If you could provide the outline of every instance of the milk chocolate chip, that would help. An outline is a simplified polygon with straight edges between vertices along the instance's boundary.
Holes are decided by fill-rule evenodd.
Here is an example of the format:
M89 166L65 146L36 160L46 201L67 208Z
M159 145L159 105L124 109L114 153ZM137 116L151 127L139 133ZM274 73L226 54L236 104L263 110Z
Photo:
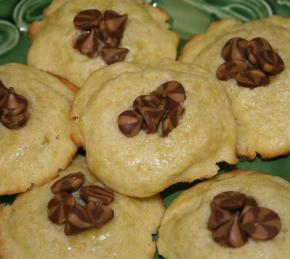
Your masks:
M236 77L237 84L240 86L241 86L253 89L254 88L261 86L265 86L269 84L269 77L262 71L258 69L249 69L239 73Z
M86 209L87 214L94 225L95 227L99 228L104 224L109 221L114 217L114 213L112 209L106 206L103 206L102 203L96 202L88 202L85 209Z
M66 235L72 235L77 234L89 229L93 228L94 226L93 222L90 219L85 209L81 206L77 204L69 211L65 224L65 228L64 231Z
M109 189L108 188L97 185L88 185L83 187L79 190L79 194L82 199L87 202L99 202L99 201L103 204L107 205L111 203L114 199L114 193Z
M242 60L242 61L246 59L247 51L247 47L248 41L242 38L236 37L237 38L233 38L227 41L222 50L222 56L225 61L229 61Z
M262 50L264 51L259 51L257 55L256 54L258 66L266 73L270 75L276 75L280 73L284 70L284 63L280 56L275 52L272 50Z
M163 120L162 125L162 136L168 136L168 135L173 129L177 127L179 121L184 111L184 109L182 106L178 106L169 112L168 112Z
M141 115L136 112L132 110L128 110L123 112L118 116L118 126L120 131L127 137L132 137L136 136L139 132L141 128L143 121L143 119Z
M256 37L249 41L247 45L247 56L249 61L253 64L257 64L257 56L260 51L271 50L272 50L272 48L269 42L265 39L261 37Z
M232 212L221 208L217 206L212 202L211 205L211 213L210 217L208 221L208 228L211 230L217 229L219 227L232 220L233 213Z
M245 213L242 219L243 228L244 228L248 235L257 240L268 240L274 238L279 232L281 228L281 223L279 215L272 210L262 207L252 207Z
M79 51L81 53L91 58L98 56L98 50L99 44L97 38L97 31L95 30L90 30L92 31L81 33L75 41L73 47Z
M109 65L117 62L122 61L124 60L126 56L129 51L127 48L111 47L103 47L101 51L101 55L104 61Z
M230 210L234 210L241 209L244 205L246 201L247 198L245 194L239 192L229 191L228 192L224 192L219 194L214 197L213 202L217 207L224 209Z
M53 196L53 197L49 202L47 206L48 212L48 217L53 223L58 224L63 224L66 222L68 214L72 208L76 205L76 202L74 198L71 194L63 192L64 193L59 193Z
M219 80L226 81L230 79L235 78L240 72L244 71L248 68L247 64L243 61L235 60L236 61L231 61L221 64L218 68L216 72L217 77Z
M160 123L162 117L164 112L164 107L161 102L157 97L150 95L143 95L136 98L133 104L133 108L143 116L144 122L146 125L147 133L153 133L157 132L159 123Z
M9 92L7 88L5 86L1 80L0 81L0 111L2 108L3 104L6 100L8 96L8 92Z
M104 12L104 18L101 24L100 28L101 38L107 46L113 47L117 47L120 43L124 32L127 19L128 18L127 14L125 14L121 15L116 12L111 10L108 10Z
M150 94L155 95L161 99L165 99L165 106L164 104L165 109L170 110L175 108L184 102L186 98L186 96L184 88L180 82L176 81L168 81L160 86L157 90Z
M83 185L84 181L84 174L80 172L76 173L69 174L55 182L51 187L51 191L56 194L62 192L73 192L77 190Z
M3 84L1 81L2 84L0 88L0 115L1 113L0 119L2 123L6 128L13 129L18 129L24 126L28 120L29 118L28 106L28 102L26 98L16 93L14 89L12 88L7 89Z
M73 21L74 24L76 28L77 28L80 30L89 30L97 28L102 20L102 14L99 10L95 9L88 9L80 12L76 15Z

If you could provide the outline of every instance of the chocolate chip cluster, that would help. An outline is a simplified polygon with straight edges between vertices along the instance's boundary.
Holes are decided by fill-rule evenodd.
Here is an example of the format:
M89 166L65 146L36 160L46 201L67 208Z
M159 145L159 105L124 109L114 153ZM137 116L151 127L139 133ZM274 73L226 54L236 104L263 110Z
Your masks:
M113 210L106 205L110 204L114 199L114 193L107 188L97 185L91 185L83 186L85 175L80 172L67 175L54 183L51 187L51 191L55 194L48 203L47 207L48 211L48 218L55 224L65 224L64 233L67 235L77 234L86 230L94 228L100 228L104 224L113 218L114 214ZM72 193L78 191L79 198L85 203L85 207L80 205L72 194Z
M127 110L121 113L118 117L118 126L120 131L127 137L133 137L137 135L141 129L144 129L147 134L152 134L157 132L162 123L162 136L167 136L173 129L177 127L179 121L184 111L183 103L186 98L184 87L178 81L169 81L164 83L154 91L148 95L142 95L136 98L133 103L133 110Z
M21 96L22 95L17 94L13 88L8 88L7 89L0 79L0 120L5 127L11 129L18 129L24 126L28 120L29 119L28 106L28 102L25 97Z
M216 195L211 203L211 214L208 223L208 229L212 232L212 236L215 242L222 246L236 248L243 246L247 241L249 237L250 237L256 240L268 240L274 238L279 233L281 226L279 215L270 209L258 206L256 200L252 197L248 197L244 194L239 192L229 191Z
M217 69L216 74L218 79L226 81L232 78L236 80L237 84L244 87L253 88L268 85L270 81L270 77L281 73L284 69L284 62L276 51L274 51L271 45L266 39L259 37L254 38L248 42L246 39L236 37L229 40L222 49L222 57L226 62L220 65Z
M106 10L103 15L99 10L95 9L88 9L80 12L76 15L73 21L74 25L77 29L81 30L81 33L74 42L73 47L83 54L91 58L97 57L100 54L103 60L108 64L112 64L116 62L124 60L129 50L126 48L122 48L119 46L121 42L127 19L127 14L120 15L116 12L111 10Z

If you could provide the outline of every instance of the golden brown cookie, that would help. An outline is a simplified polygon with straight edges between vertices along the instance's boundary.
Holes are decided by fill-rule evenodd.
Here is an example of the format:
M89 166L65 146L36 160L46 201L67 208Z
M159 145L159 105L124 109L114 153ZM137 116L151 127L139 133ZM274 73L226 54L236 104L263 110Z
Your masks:
M185 191L176 198L167 210L161 224L157 246L159 254L168 259L196 259L207 258L212 259L225 258L251 258L255 259L282 258L288 258L290 254L288 247L290 238L290 209L288 201L290 197L290 184L281 178L251 171L236 170L230 173L223 174L201 183Z
M54 0L45 13L45 18L41 21L34 22L29 29L29 33L32 38L32 44L28 54L28 63L33 66L59 75L70 81L80 87L90 74L95 70L119 60L133 61L146 64L156 63L162 58L170 58L175 59L178 42L178 38L177 34L168 30L168 15L164 12L147 4L142 1L130 0L109 0L105 1L99 0L72 1ZM92 22L97 21L92 28L84 25L86 19ZM80 16L80 19L75 19L77 14L87 10L92 10ZM102 15L105 23L99 22L98 21ZM117 15L121 16L120 20Z
M164 211L164 207L160 198L157 196L142 200L128 197L115 193L113 201L105 207L110 210L113 210L114 216L102 226L94 227L85 231L68 235L64 234L64 225L58 225L51 222L48 217L48 211L47 207L48 203L53 196L50 187L62 177L67 176L72 173L80 172L85 175L83 186L92 185L103 186L98 180L91 175L88 169L84 158L78 157L69 168L62 172L57 180L40 187L34 187L26 193L18 196L12 206L2 207L0 213L0 257L12 259L21 258L51 258L55 259L66 258L136 258L149 259L153 258L155 251L155 244L152 240L152 234L156 232L161 220ZM68 215L68 219L74 221L74 217ZM106 199L108 197L101 194L99 197ZM81 203L80 198L76 198L77 203ZM53 190L56 191L55 184ZM74 197L79 197L76 193ZM69 192L65 195L70 196ZM80 224L79 220L76 223Z
M192 62L209 70L213 78L218 76L224 81L220 81L227 91L231 100L238 127L238 137L237 150L239 155L254 159L258 153L264 158L269 158L281 155L288 154L290 150L290 89L289 91L290 51L286 42L290 41L290 19L281 17L274 16L263 20L255 21L244 24L232 19L219 21L210 26L208 32L195 36L188 41L181 53L180 60L184 62ZM229 59L234 58L234 52L229 51L234 46L239 46L243 57L241 61L235 62L235 66L231 63ZM243 38L238 43L228 42L234 38ZM257 37L266 40L268 43L257 41ZM253 49L253 43L259 46L256 52ZM231 70L234 74L225 74L225 70ZM258 55L259 59L255 61L253 55ZM221 65L226 62L228 67ZM253 72L246 72L250 70L256 70ZM226 53L232 53L229 57ZM249 69L244 72L243 69ZM259 82L260 86L256 87Z
M1 116L0 129L0 147L1 151L0 162L0 195L11 194L25 191L33 184L39 185L45 183L56 176L59 169L64 169L71 161L77 149L70 137L72 133L72 124L69 117L70 108L74 97L74 93L60 81L51 75L28 66L16 64L9 64L0 67L0 79L3 85L0 91L0 112ZM17 95L11 93L11 88L13 88ZM24 122L21 115L27 115Z
M176 182L189 182L195 179L205 178L215 175L218 170L217 162L224 161L235 164L236 160L235 152L236 132L234 120L228 98L221 87L215 87L219 83L214 79L208 79L207 72L197 67L166 61L156 67L151 67L130 63L121 63L110 66L93 73L77 95L74 103L72 116L81 131L74 134L74 138L85 147L89 166L93 173L111 188L126 195L138 197L147 197L157 193ZM158 98L150 95L155 89L173 80L179 88L174 88L172 92L181 90L185 91L185 100L181 102L181 110L170 110L165 107L159 110L158 106L153 120L150 114L146 114L146 105L134 109L138 110L137 118L144 117L143 126L139 125L139 129L133 127L131 133L122 131L122 129L130 128L130 123L126 124L127 118L120 115L125 111L133 109L135 99L142 95L146 95L158 102ZM177 98L184 96L180 93ZM168 130L175 123L175 127Z

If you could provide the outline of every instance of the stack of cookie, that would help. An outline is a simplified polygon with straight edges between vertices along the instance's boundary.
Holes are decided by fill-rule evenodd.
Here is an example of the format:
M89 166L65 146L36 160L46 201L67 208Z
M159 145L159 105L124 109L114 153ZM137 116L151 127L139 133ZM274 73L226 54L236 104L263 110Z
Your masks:
M287 85L289 70L290 52L284 42L289 38L290 22L287 18L273 17L266 20L243 24L233 20L226 20L213 25L208 32L188 41L181 53L180 60L176 61L178 35L168 29L168 14L138 0L54 0L46 10L44 19L33 23L29 29L32 42L28 55L28 65L11 64L0 66L0 195L21 193L12 205L0 208L0 258L153 258L156 248L152 236L161 225L157 244L159 253L166 258L287 258L289 254L287 247L290 237L290 207L286 204L290 195L290 184L281 179L255 172L235 171L217 177L220 163L236 164L240 155L253 160L259 153L264 159L290 153L290 92ZM182 193L166 211L159 194L173 184L211 178ZM85 149L85 157L77 152Z

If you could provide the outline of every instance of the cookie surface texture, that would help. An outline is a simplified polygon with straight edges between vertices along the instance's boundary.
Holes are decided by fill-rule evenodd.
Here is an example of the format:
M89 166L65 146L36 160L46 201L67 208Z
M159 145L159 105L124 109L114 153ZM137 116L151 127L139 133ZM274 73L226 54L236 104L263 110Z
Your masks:
M63 258L85 258L89 259L94 258L136 258L149 259L153 258L155 251L155 244L152 240L152 234L156 232L161 220L164 211L164 207L161 200L158 196L142 200L126 197L119 194L115 193L115 200L109 205L114 211L114 218L98 229L93 229L77 234L69 236L64 235L64 225L56 225L49 221L47 214L47 204L53 195L50 188L54 181L43 186L34 188L28 192L18 197L12 206L3 207L0 213L1 221L0 231L1 243L0 248L1 258L7 258L11 259L22 258L54 258L58 259ZM96 178L91 175L88 169L84 158L78 157L69 168L59 175L64 176L70 173L81 172L85 175L85 184L95 184L102 185Z
M0 122L0 148L1 152L0 165L0 195L11 194L25 191L33 184L39 185L44 183L56 176L59 169L64 168L70 163L77 149L70 137L72 133L72 124L69 116L69 112L74 96L73 92L53 76L29 66L14 64L0 66L0 79L7 88L13 87L18 94L24 96L28 101L28 111L30 115L26 125L18 129L8 129Z
M187 65L169 62L165 62L156 68L151 68L129 63L116 64L94 73L87 81L75 99L73 110L76 115L87 154L89 167L95 175L111 188L126 195L138 197L148 197L163 190L174 183L209 177L215 175L218 169L216 163L220 161L226 161L230 163L236 163L235 148L236 134L235 125L228 99L223 89L215 86L217 82L208 79L208 74L204 70ZM148 95L162 84L171 80L175 80L181 83L185 89L186 99L184 103L184 112L176 128L171 131L167 137L162 137L160 133L147 134L142 129L136 137L128 138L119 130L117 121L119 114L126 110L131 109L134 101L139 95ZM198 70L198 74L193 72Z
M290 90L289 86L290 70L290 51L286 43L290 41L290 19L275 16L262 20L243 24L234 20L225 20L212 24L207 33L194 36L186 45L183 50L180 59L185 62L192 62L208 69L211 73L211 77L216 77L216 73L217 69L224 61L221 55L222 48L228 40L235 37L239 37L250 40L256 37L261 37L265 39L270 43L272 47L280 56L284 62L285 66L284 70L279 75L271 76L269 85L259 87L252 89L238 86L235 80L231 79L227 81L220 81L227 91L230 97L233 107L238 126L238 139L237 150L239 155L254 159L258 153L264 158L269 158L289 153L290 149Z
M162 58L170 58L175 59L177 46L179 40L177 34L169 31L167 21L169 18L167 14L160 10L144 3L142 1L130 0L125 0L121 1L117 0L86 0L84 1L75 0L71 1L54 1L45 13L46 15L42 21L34 23L29 30L30 35L32 35L32 44L28 54L28 63L33 66L59 75L65 78L80 87L82 84L92 72L107 65L100 56L89 58L73 48L74 41L81 33L73 24L74 17L81 11L88 9L97 9L103 13L107 10L112 10L120 14L127 14L128 16L120 47L130 49L125 59L127 61L133 61L148 64L156 63Z
M290 256L289 246L290 236L290 209L288 201L290 197L290 184L281 178L251 171L237 171L226 173L210 180L199 184L185 191L178 197L174 201L167 210L161 224L157 246L159 254L169 259L196 259L207 258L211 259L226 258L251 258L255 259L286 258ZM210 214L210 204L215 196L223 192L231 191L240 192L255 198L259 206L269 208L274 211L279 215L281 222L281 230L275 238L265 241L249 239L242 247L236 248L223 247L213 241L212 234L207 227Z

